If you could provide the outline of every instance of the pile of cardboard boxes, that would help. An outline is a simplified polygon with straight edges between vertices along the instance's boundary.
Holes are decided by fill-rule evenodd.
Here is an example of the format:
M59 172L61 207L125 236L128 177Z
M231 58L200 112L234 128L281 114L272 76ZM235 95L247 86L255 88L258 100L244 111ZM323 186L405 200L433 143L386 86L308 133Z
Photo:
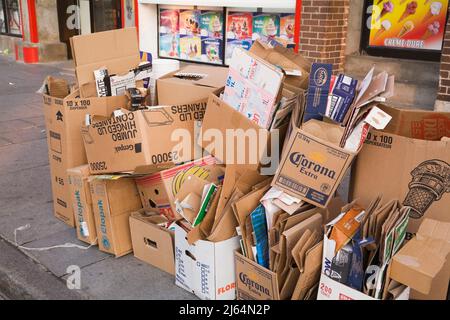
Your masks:
M203 65L187 65L156 80L156 97L152 97L148 85L152 78L151 64L140 62L136 29L130 28L74 37L71 41L78 82L70 86L65 80L48 77L42 89L44 103L55 215L69 225L76 227L78 239L118 257L134 252L135 257L174 275L174 283L203 299L446 299L450 273L450 217L447 212L450 202L450 114L433 112L401 110L385 105L394 93L394 76L372 69L361 82L344 75L333 75L331 65L310 62L292 50L271 41L271 45L257 41L249 51L235 49L228 68ZM337 188L351 172L349 204L337 194Z

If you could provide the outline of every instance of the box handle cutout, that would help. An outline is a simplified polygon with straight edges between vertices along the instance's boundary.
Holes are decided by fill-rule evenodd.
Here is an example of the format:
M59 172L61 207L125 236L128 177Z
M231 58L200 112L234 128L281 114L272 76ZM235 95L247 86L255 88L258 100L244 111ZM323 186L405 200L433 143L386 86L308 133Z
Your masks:
M158 248L158 247L156 242L144 237L144 242L147 246L152 247L156 249Z
M157 206L155 202L153 200L149 199L149 204L151 208L156 208Z
M185 250L185 254L193 260L196 261L196 259L194 255L190 252L187 250Z

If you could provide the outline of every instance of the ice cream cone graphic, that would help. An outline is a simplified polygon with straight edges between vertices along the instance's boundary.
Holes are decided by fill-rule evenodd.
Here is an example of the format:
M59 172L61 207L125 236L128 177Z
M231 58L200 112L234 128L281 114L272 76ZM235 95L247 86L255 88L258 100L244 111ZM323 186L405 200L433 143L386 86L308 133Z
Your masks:
M405 9L405 10L402 15L398 21L398 22L402 22L403 20L407 18L411 15L414 15L416 12L417 7L417 3L416 1L412 1L408 3Z
M431 3L429 11L428 11L424 17L423 16L422 22L425 22L430 19L434 17L439 15L442 8L442 3L440 2L435 2Z
M393 11L394 7L393 3L390 1L389 1L385 3L384 2L382 10L380 14L377 18L376 20L378 21L379 20L384 16L389 13Z
M426 40L433 36L438 34L440 30L440 23L437 21L436 21L428 25L427 29L423 35L421 39L424 40Z
M410 217L416 219L420 219L431 205L435 201L439 201L445 193L450 193L450 165L443 161L439 160L429 160L422 163L411 172L412 178L411 182L409 184L409 191L405 198L403 205L411 208Z
M390 29L392 25L390 21L389 20L385 20L381 22L381 27L376 33L374 37L374 39L376 39L382 35L382 34Z
M430 30L427 30L423 35L421 38L421 40L426 40L430 38L433 34Z
M414 23L411 21L407 21L403 26L398 35L398 38L402 38L403 37L414 29Z

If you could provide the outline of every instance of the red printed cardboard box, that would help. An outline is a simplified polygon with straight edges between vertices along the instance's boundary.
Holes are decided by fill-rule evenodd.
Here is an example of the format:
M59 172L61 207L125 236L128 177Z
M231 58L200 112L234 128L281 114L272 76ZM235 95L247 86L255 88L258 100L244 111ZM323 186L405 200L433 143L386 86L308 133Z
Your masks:
M175 207L173 202L182 184L189 175L194 175L200 178L210 181L217 181L223 174L223 167L216 164L216 159L211 156L210 156L152 174L147 176L141 177L135 179L144 208L150 211L156 211L164 215L171 220L175 220L177 217Z

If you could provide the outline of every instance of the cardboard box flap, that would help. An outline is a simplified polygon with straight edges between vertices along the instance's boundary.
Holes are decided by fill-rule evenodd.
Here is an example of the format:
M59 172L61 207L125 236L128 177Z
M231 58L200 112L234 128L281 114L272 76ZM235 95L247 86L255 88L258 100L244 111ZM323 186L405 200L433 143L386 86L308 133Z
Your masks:
M69 86L67 80L59 78L55 78L51 76L48 76L45 81L45 83L47 86L48 90L48 94L52 97L58 98L62 99L69 95Z
M428 245L414 239L412 240L397 253L393 258L391 273L391 278L416 290L424 294L430 293L433 278L439 273L444 265L445 261L441 255L432 251Z
M166 81L172 81L183 84L184 83L197 86L202 86L214 88L221 88L225 85L228 73L228 68L206 66L198 65L189 65L175 72L161 78L162 79L166 79ZM180 73L197 74L205 76L197 80L185 79L175 77L173 76Z
M421 224L417 233L417 236L428 237L428 238L437 239L443 240L450 243L450 223L446 223L431 219L425 219Z
M77 67L99 63L99 62L106 63L110 60L119 60L126 57L135 57L139 62L139 51L137 35L137 31L135 27L95 33L87 35L74 36L71 41L74 55L74 61ZM136 67L137 65L132 66Z
M307 122L302 126L301 130L311 134L317 138L334 144L335 145L339 146L341 140L344 133L344 128L340 126L333 124L320 121L313 119Z
M380 109L392 116L392 119L387 127L382 131L410 138L428 140L439 140L443 137L450 137L450 112L440 112L414 109L414 110L401 109L379 104Z
M298 86L307 86L310 70L311 72L311 62L306 59L292 50L290 49L279 46L272 48L257 40L251 47L250 52L257 56L274 65L283 69L287 75L285 81L287 84L294 84ZM299 74L297 75L288 75L291 73Z
M131 216L132 217L145 223L151 224L153 225L157 225L165 223L167 223L170 221L164 216L160 215L153 212L148 212L144 210L146 209L141 209L143 210L137 211L132 213Z
M89 177L89 180L90 182L96 180L109 180L114 181L112 180L117 180L125 178L132 178L136 177L136 175L128 174L113 174L111 175L93 175Z
M86 93L84 86L88 84L92 87L95 80L93 71L102 67L106 67L109 74L123 74L138 66L140 58L136 28L125 28L115 30L77 36L71 38L74 61L76 66L76 75L82 92L85 96L93 94L91 87Z
M391 270L391 278L414 289L424 294L429 294L431 290L433 281L438 275L446 263L450 250L450 223L445 223L430 219L424 219L415 238L409 241L393 258Z
M169 169L175 166L175 164L173 163L164 163L162 164L154 164L138 166L134 171L135 176L136 175L149 175L162 171Z
M203 148L222 162L226 164L232 164L241 163L232 158L230 163L223 153L225 149L217 149L214 142L215 136L212 136L212 141L206 141L206 135L218 131L225 133L227 129L236 130L236 128L241 129L245 131L250 130L258 133L261 128L259 125L249 119L244 115L227 104L223 101L216 94L211 94L209 98L207 110L203 119L202 130L204 135L203 139L199 139L198 143ZM260 156L258 153L255 163L250 163L254 155L250 155L247 149L245 156L246 163L243 166L248 164L248 169L257 169ZM262 145L266 146L268 140L260 141L265 139L257 138L259 146L255 146L257 151L262 153L264 149ZM236 151L234 157L237 158Z
M79 99L80 97L80 93L79 89L76 89L67 96L66 95L65 99Z

